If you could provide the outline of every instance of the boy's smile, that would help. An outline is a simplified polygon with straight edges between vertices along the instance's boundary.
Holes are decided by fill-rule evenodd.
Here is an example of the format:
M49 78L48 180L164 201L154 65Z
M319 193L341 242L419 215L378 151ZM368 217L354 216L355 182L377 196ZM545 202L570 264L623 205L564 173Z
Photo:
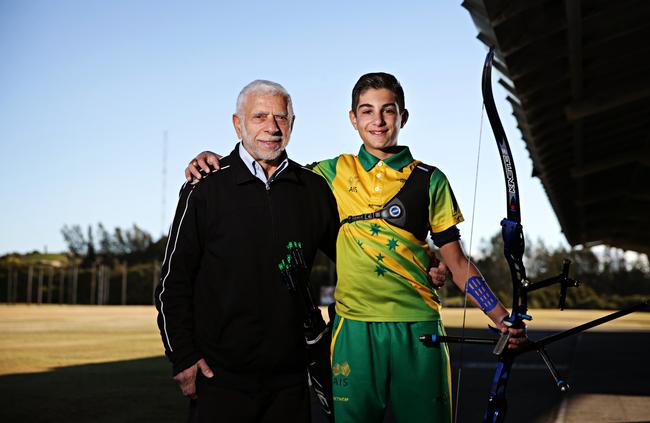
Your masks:
M395 94L386 88L376 89L370 88L360 94L357 108L349 113L350 120L362 139L365 147L368 152L378 158L384 159L394 154L391 150L397 143L399 131L405 124L408 118L408 111L399 109Z

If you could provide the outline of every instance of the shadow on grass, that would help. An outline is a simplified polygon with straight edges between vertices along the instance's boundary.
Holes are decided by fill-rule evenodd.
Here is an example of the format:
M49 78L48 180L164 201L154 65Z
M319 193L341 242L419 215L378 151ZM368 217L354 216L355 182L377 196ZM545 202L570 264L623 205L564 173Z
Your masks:
M169 362L163 357L142 359L65 367L42 373L22 374L0 376L0 422L20 423L86 423L125 423L129 422L148 423L187 422L189 401L182 396L176 384L171 378ZM312 398L313 423L327 422L321 415L315 398Z
M164 356L144 359L66 367L43 373L0 376L0 422L60 422L73 423L88 422L110 423L135 422L144 423L186 422L188 405L171 378L169 365ZM647 364L647 353L650 349L650 334L637 333L588 333L563 340L549 347L548 351L562 374L569 380L573 394L598 394L650 396L650 368ZM537 354L529 353L519 357L513 370L508 388L509 409L507 421L553 421L554 412L563 398L556 388ZM462 353L463 370L459 422L481 421L496 360L489 347L465 346ZM461 355L460 346L451 345L454 386ZM485 331L466 330L466 336L485 336ZM324 422L314 404L314 423ZM530 332L531 339L539 339L548 333ZM459 335L459 331L450 330L449 335ZM389 416L385 422L393 422Z
M547 347L548 352L561 375L567 380L571 387L569 394L560 393L537 352L529 352L518 357L512 370L507 389L508 409L506 422L554 422L557 411L566 395L591 394L650 397L650 368L647 364L647 353L650 349L650 334L641 332L616 333L608 332L589 332L564 339ZM454 395L456 391L457 370L462 358L461 397L458 420L462 422L480 422L487 404L488 394L497 359L491 352L491 347L464 345L462 352L459 344L450 347L452 363ZM529 331L530 339L538 340L555 332ZM486 331L465 330L466 336L486 336ZM460 329L448 330L449 335L460 336ZM646 409L650 418L650 401Z
M171 377L169 364L163 356L152 358L65 367L42 373L0 376L0 420L4 422L71 422L154 422L185 422L187 414L187 400L182 397Z

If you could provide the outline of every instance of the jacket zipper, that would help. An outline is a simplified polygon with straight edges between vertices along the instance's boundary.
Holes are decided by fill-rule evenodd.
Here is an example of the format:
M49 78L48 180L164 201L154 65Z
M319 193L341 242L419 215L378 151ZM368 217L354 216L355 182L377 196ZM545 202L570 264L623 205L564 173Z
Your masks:
M276 218L274 213L274 209L271 194L271 179L265 185L266 192L267 196L269 210L271 218L272 236L273 241L275 246L278 246L279 240L278 230L277 225L278 227L278 222L276 222Z

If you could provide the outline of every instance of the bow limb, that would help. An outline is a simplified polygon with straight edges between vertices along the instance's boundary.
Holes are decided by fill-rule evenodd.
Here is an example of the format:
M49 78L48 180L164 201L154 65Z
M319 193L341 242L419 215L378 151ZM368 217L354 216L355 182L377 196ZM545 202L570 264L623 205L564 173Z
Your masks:
M501 221L503 243L504 241L504 254L510 268L513 287L513 297L512 312L509 318L510 323L514 323L518 318L520 324L522 315L526 315L527 309L526 299L527 295L520 287L527 285L526 272L523 263L523 256L525 248L520 208L519 193L515 167L509 144L495 105L491 83L491 71L493 66L494 48L492 47L486 56L482 78L482 91L485 109L497 143L503 170L507 194L507 217Z

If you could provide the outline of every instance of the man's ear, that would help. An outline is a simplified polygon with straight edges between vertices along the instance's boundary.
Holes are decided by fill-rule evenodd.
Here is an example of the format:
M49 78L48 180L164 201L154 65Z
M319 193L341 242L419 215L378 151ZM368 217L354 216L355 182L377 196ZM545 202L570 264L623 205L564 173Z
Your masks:
M355 129L356 130L358 130L357 126L357 122L356 113L355 115L354 111L350 110L349 113L349 118L351 123Z
M294 114L291 120L290 131L292 132L294 125L296 117Z
M238 139L241 140L243 139L242 135L241 126L242 122L237 114L233 114L232 117L233 126L234 126Z
M403 109L405 110L401 113L401 124L400 128L403 128L407 122L409 117L409 113L407 109Z

